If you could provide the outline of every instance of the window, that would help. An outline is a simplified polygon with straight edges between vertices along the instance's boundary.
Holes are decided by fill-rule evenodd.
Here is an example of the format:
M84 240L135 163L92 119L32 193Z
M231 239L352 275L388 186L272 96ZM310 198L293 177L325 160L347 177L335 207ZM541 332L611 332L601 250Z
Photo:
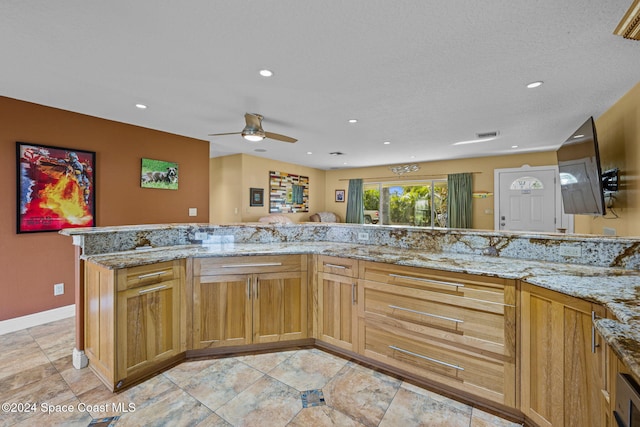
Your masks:
M433 180L427 181L365 183L363 196L365 223L433 227L446 227L447 221L447 180Z

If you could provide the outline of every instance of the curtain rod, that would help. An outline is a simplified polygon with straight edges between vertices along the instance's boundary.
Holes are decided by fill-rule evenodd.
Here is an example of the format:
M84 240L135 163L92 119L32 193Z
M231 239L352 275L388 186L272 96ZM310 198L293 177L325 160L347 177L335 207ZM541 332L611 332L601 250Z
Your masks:
M370 181L393 180L402 180L403 175L395 175L397 176L385 177L362 178L364 181ZM432 175L418 175L406 176L405 178L417 179L428 178L447 177L449 174L436 174ZM343 178L338 181L348 181L355 178ZM474 172L467 172L473 174L482 174L483 172L476 171ZM409 179L404 179L407 180Z

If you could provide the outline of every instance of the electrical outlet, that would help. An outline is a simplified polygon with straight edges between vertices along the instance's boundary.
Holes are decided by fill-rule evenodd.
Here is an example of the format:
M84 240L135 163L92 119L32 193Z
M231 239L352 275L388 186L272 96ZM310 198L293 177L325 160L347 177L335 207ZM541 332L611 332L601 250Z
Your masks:
M582 256L582 250L580 246L574 245L560 245L559 250L559 255L570 257L578 257Z
M59 284L54 284L54 296L64 295L64 283L57 283Z
M188 211L188 215L191 216L197 216L197 208L189 208Z
M359 232L358 235L358 240L369 240L369 234L365 232Z

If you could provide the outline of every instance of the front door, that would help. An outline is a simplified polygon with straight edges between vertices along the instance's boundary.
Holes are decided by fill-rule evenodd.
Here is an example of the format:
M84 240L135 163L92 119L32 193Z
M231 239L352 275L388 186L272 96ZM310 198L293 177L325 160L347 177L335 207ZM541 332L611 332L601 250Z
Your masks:
M558 228L561 228L559 186L556 181L557 173L557 167L545 167L495 170L496 179L497 195L496 202L496 229L508 231L556 232Z

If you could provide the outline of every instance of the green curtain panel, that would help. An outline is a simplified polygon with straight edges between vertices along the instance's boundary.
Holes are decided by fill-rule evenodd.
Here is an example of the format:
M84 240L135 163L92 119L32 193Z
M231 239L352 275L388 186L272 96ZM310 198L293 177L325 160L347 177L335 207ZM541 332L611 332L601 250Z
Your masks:
M472 173L460 173L458 174L452 174L448 175L447 217L448 228L472 228Z
M346 223L353 223L360 224L364 223L363 187L363 179L350 179L349 184L347 198Z

